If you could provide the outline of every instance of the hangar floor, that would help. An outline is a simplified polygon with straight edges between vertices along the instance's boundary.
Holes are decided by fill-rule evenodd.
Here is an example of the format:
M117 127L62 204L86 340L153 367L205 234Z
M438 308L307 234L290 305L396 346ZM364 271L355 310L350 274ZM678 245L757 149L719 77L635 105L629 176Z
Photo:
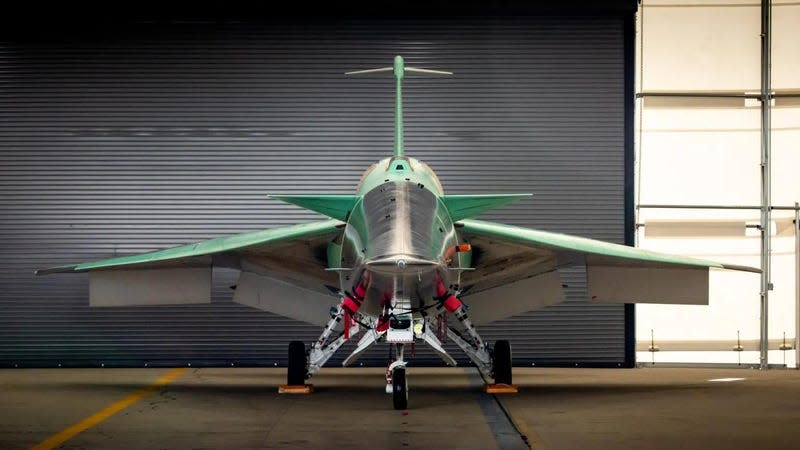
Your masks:
M314 379L316 392L310 395L278 395L276 387L284 380L284 369L216 368L179 370L159 369L21 369L0 371L0 448L81 448L166 449L189 448L526 448L520 434L525 435L533 448L562 449L646 448L671 449L796 448L800 438L800 372L789 370L760 371L747 369L514 369L521 393L495 397L481 393L479 377L474 369L409 368L410 399L408 412L393 411L390 397L383 393L383 369L327 369ZM733 381L711 381L735 377Z

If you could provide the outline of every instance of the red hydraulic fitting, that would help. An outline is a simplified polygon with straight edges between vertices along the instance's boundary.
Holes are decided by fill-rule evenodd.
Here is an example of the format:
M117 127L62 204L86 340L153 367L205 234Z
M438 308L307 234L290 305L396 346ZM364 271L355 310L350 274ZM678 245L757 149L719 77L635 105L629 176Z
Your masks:
M378 318L378 321L375 327L375 331L380 332L382 332L388 330L390 323L389 316L387 315L383 315Z
M363 299L366 295L367 291L367 289L366 285L362 282L363 283L360 283L355 286L353 291L355 296L363 300Z
M442 304L448 312L453 313L460 308L462 304L458 298L455 295L451 295L445 299Z
M436 293L436 297L439 298L444 298L447 294L447 289L445 286L443 281L437 271L435 279L436 287L435 285Z
M348 311L349 313L354 314L358 311L361 305L361 301L355 299L348 295L342 300L342 307Z

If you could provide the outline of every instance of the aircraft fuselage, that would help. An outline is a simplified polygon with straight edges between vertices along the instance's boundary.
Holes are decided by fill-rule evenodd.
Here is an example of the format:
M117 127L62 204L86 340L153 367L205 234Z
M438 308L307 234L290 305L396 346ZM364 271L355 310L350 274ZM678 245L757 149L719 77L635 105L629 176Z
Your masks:
M360 280L368 281L361 312L375 316L381 314L388 305L395 308L394 314L399 315L431 304L442 284L449 289L458 283L459 268L469 264L468 257L455 251L459 243L455 227L445 206L440 197L443 193L438 178L428 166L411 158L402 157L383 160L366 171L359 189L362 198L354 207L346 222L340 248L334 244L329 252L329 262L332 266L353 269L342 273L341 290L351 292Z

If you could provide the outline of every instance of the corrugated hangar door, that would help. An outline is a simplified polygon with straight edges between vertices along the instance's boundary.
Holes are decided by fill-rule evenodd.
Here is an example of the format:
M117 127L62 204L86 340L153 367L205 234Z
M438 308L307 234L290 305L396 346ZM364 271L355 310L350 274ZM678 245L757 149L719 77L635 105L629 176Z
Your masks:
M215 270L211 305L89 309L86 274L33 277L33 269L159 249L220 236L319 219L316 214L267 198L268 193L352 193L365 167L392 152L394 86L390 76L344 77L344 71L390 65L394 54L404 55L408 65L455 71L454 77L406 77L405 92L407 154L425 161L437 171L448 193L532 192L533 199L483 216L487 219L619 242L625 238L625 22L621 16L579 17L546 16L530 18L395 20L353 20L265 23L139 23L76 36L7 40L0 51L0 209L0 365L10 367L89 365L284 365L288 340L314 341L320 329L231 302L235 272ZM625 357L624 306L587 306L579 273L568 276L569 301L561 305L509 319L480 329L488 340L511 339L516 364L622 365ZM387 347L379 345L364 361L369 364L385 365ZM431 354L419 348L417 363L439 363ZM349 350L345 347L329 365L341 362Z

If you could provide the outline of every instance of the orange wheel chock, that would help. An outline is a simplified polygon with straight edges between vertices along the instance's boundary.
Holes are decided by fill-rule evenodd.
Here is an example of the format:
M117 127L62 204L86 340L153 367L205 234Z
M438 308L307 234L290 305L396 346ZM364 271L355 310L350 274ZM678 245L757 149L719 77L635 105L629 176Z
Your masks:
M305 384L303 385L279 385L278 389L278 393L283 394L308 394L312 393L314 389L312 384Z
M517 385L501 384L485 384L484 389L485 393L490 394L507 394L518 393L518 389Z

